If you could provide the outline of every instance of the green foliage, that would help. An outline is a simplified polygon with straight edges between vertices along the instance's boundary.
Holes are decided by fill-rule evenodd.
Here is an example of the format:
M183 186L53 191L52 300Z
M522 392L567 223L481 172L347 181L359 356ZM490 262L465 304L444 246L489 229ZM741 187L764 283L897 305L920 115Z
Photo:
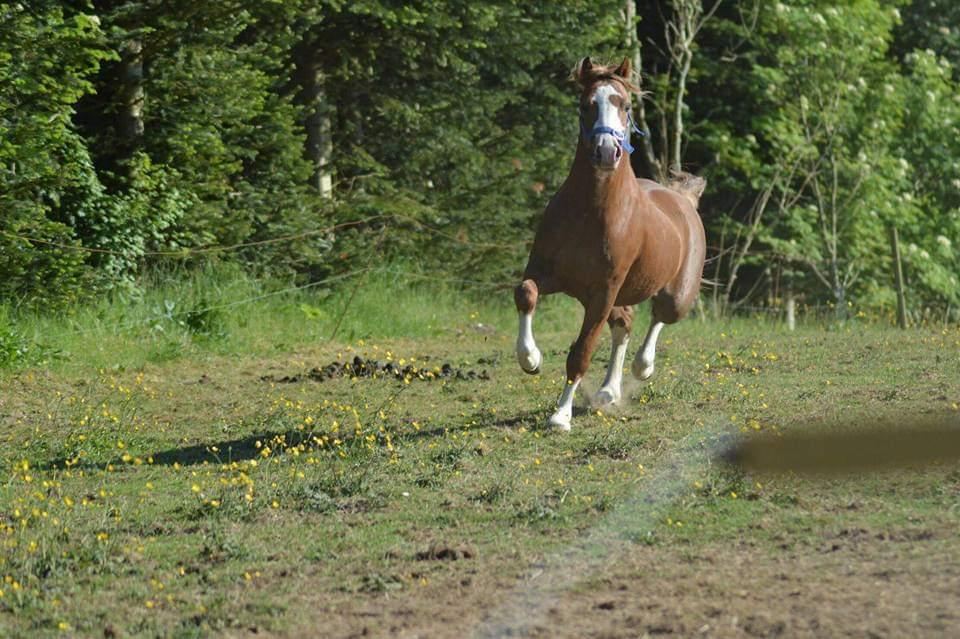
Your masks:
M626 29L637 27L653 148L665 147L676 115L684 119L684 168L706 173L710 185L702 208L713 247L727 249L713 265L726 304L779 298L786 284L809 301L887 307L893 302L887 232L895 224L903 237L911 305L947 311L960 305L956 285L960 200L958 113L956 8L939 0L793 0L775 3L735 2L703 5L706 18L693 43L684 101L678 103L678 66L671 56L678 3L637 6L637 24L624 24L623 2L495 2L283 1L96 0L83 3L44 0L0 7L0 295L39 308L79 300L93 291L140 295L146 266L176 262L196 267L210 246L235 247L214 254L260 276L306 282L388 263L464 281L504 284L517 276L539 213L566 176L577 133L576 100L566 72L582 54L614 60L631 44ZM328 231L329 227L366 218L371 222Z
M901 203L906 184L904 171L894 155L900 105L880 84L891 79L883 57L893 20L893 12L872 1L824 8L817 3L793 8L777 6L769 25L771 35L781 41L768 53L772 65L756 67L760 82L766 83L767 110L755 127L776 157L769 161L773 168L773 195L780 203L777 222L768 227L768 242L789 261L799 263L823 285L841 306L863 273L882 273L882 263L869 262L884 253L885 237L883 222L913 213ZM787 96L800 96L795 102Z
M929 51L916 51L905 57L908 75L903 84L904 102L904 123L900 143L909 172L912 200L918 214L901 225L901 235L907 243L905 259L912 290L921 300L924 306L960 306L960 290L957 279L960 274L960 263L956 251L960 238L960 101L954 67L947 59Z
M948 60L954 65L960 64L960 5L950 0L913 0L901 9L902 23L896 30L896 47L898 55L904 58L911 53L918 50L932 51Z
M77 183L65 194L73 203L61 213L61 219L81 237L85 244L95 249L89 256L88 261L96 270L98 288L102 290L116 288L129 293L136 292L135 276L146 252L169 249L176 246L170 232L196 202L190 195L181 193L174 183L177 173L162 166L155 166L146 154L137 151L129 161L129 186L120 193L110 194L99 181L91 180ZM83 175L94 175L92 164L82 149L78 149L76 154L91 170Z
M729 15L712 29L710 45L727 53L726 61L704 63L710 71L701 81L712 87L732 86L748 98L737 112L726 110L727 99L706 98L706 108L724 113L720 119L706 122L694 141L696 152L712 154L711 183L715 200L728 208L713 225L714 234L741 241L744 284L727 292L745 295L765 290L771 298L784 282L812 302L828 301L843 309L852 298L861 306L890 307L894 301L888 232L891 226L919 247L907 253L907 267L911 302L918 307L956 304L949 278L955 263L948 251L955 241L952 220L956 194L949 181L929 179L954 165L957 150L941 129L956 121L955 85L948 62L932 52L905 53L890 46L903 13L913 20L913 7L896 8L889 3L871 0L841 3L818 1L764 3L748 26ZM736 56L728 55L735 41L739 49Z
M340 126L335 134L340 182L349 188L344 206L351 218L376 213L398 213L417 218L460 238L458 243L439 235L425 236L422 231L397 240L394 253L408 256L415 251L428 264L475 276L479 270L495 278L510 278L525 258L521 241L513 251L480 246L529 235L535 216L566 175L577 133L575 94L565 76L580 53L611 54L619 36L619 3L609 2L587 8L571 1L541 5L506 1L480 4L469 2L410 4L401 14L385 6L345 6L319 26L318 42L337 42L340 57L361 59L363 65L343 66L341 61L331 61L330 100L345 107L339 114ZM343 35L363 32L376 34L375 38L354 40Z
M91 201L64 201L65 194L77 183L97 184L97 175L85 161L84 143L70 122L76 101L94 89L90 81L100 62L110 56L98 44L103 34L95 17L70 11L53 2L36 2L27 9L22 3L4 3L0 8L0 211L0 294L7 298L26 299L41 305L78 298L86 283L83 255L59 245L76 245L74 229L60 221L70 207L92 205Z

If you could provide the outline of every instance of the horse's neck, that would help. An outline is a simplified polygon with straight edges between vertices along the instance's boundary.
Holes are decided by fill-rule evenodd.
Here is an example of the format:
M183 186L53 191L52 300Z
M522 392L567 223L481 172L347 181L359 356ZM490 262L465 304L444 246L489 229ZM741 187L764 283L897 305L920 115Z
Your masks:
M580 143L567 181L572 195L590 210L599 213L605 213L612 207L628 201L632 192L637 188L637 180L628 156L624 156L612 172L596 171L589 160L588 152L582 143Z

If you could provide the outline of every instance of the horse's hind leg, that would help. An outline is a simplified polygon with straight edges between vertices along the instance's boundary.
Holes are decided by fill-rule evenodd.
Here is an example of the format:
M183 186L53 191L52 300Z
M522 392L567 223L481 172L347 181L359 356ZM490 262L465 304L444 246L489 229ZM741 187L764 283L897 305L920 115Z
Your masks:
M655 354L657 341L664 324L654 316L645 337L642 347L637 353L632 365L632 373L637 379L644 380L649 378L653 375L655 367Z
M621 398L622 374L633 318L633 308L629 306L619 306L612 309L607 320L611 332L612 342L611 356L605 379L595 398L595 403L600 406L618 403Z
M699 291L699 279L697 279L697 289L690 286L681 286L677 292L670 292L669 288L660 291L652 300L651 324L645 337L643 345L636 355L632 367L633 376L644 381L653 375L655 368L655 356L657 341L661 331L665 324L673 324L685 317L694 304Z
M646 379L653 375L656 343L664 324L673 324L685 317L694 305L699 295L705 252L705 241L702 225L696 213L687 216L690 227L687 250L682 267L674 280L652 298L652 320L642 347L635 357L632 368L633 375L640 379Z

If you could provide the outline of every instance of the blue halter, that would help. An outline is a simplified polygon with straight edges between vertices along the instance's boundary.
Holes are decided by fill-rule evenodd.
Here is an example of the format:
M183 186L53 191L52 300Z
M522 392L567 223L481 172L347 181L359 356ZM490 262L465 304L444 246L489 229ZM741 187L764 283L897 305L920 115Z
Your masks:
M631 144L629 138L630 130L642 137L645 133L638 128L633 119L629 111L627 115L628 121L628 130L624 132L605 126L595 126L592 130L587 130L582 113L580 117L581 135L591 143L595 137L601 134L608 134L615 138L623 150L631 155L635 149Z

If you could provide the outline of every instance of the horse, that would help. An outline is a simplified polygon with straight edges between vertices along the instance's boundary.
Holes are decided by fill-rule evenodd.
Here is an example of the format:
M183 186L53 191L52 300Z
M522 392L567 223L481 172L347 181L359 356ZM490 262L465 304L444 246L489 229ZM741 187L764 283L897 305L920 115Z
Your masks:
M632 363L632 373L641 380L653 376L656 344L663 327L685 317L698 298L706 251L704 230L697 208L706 183L702 178L676 171L666 185L636 176L629 160L632 94L642 93L633 80L629 58L614 68L582 58L571 73L579 89L580 135L569 175L544 210L520 284L513 291L520 322L515 352L522 371L538 375L543 358L533 336L533 317L539 296L562 292L578 300L585 309L580 333L570 348L566 362L566 383L547 426L570 431L574 396L586 372L605 321L610 327L613 345L605 380L595 399L595 405L606 406L621 401L622 373L634 315L632 306L652 298L652 319L643 344Z

